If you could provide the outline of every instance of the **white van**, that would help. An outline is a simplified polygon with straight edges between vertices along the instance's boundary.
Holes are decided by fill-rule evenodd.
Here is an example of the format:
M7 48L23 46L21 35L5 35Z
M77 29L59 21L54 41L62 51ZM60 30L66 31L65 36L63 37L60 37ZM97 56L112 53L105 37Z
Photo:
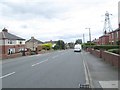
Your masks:
M81 44L76 44L74 47L74 52L81 52L82 46L81 48Z

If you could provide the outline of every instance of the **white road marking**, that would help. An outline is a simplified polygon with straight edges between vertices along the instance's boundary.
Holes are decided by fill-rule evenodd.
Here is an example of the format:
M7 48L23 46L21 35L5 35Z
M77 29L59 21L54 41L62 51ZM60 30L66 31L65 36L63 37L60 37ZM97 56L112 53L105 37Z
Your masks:
M0 79L7 77L11 75L15 74L15 72L11 72L13 73L10 73L0 77Z
M90 88L94 88L93 83L92 83L92 78L91 78L90 72L87 63L85 62L84 58L82 57L83 60L84 70L85 70L85 78L86 78L86 84L89 84L90 85ZM81 55L82 56L82 55Z
M47 59L45 60L32 65L33 66L35 66L47 61L49 60Z
M100 84L102 88L118 88L118 81L99 81Z

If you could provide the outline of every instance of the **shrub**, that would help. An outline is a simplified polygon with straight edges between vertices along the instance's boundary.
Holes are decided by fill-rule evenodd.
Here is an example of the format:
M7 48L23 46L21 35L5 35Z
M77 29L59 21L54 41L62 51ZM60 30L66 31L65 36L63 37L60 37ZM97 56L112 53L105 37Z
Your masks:
M116 54L120 54L120 49L109 49L108 51Z
M98 45L93 47L95 48L93 49L98 49L98 50L102 49L106 50L111 49L118 49L120 46L116 45Z
M42 48L46 50L48 50L52 49L52 44L50 43L45 43L47 44L42 44Z

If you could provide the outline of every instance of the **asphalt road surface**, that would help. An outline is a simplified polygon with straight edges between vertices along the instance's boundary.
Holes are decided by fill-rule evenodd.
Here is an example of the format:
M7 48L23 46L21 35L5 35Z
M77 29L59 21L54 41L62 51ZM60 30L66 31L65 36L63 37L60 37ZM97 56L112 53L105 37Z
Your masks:
M17 58L5 60L2 63L2 76L0 76L0 79L2 79L2 88L79 88L79 84L84 84L86 83L86 79L85 70L82 57L83 54L79 53L81 52L75 52L72 50L64 50L60 51L57 51L49 53L42 54L30 56L28 56Z

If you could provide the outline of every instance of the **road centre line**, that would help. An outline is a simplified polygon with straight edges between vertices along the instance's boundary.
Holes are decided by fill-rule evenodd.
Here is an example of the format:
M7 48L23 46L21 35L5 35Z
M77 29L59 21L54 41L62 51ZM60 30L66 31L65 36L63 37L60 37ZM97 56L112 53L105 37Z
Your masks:
M11 75L15 74L15 72L11 72L13 73L10 73L0 77L0 79L7 77Z
M47 61L49 60L47 59L45 60L32 65L33 66L35 66Z

